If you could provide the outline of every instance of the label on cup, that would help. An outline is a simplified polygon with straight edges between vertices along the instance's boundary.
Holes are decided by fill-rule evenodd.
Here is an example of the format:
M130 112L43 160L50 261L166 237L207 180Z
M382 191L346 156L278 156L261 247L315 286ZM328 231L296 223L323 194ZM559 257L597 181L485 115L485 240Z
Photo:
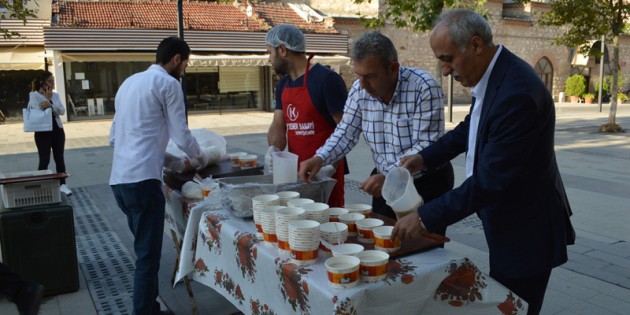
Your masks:
M337 217L330 216L329 218L329 222L340 222L339 218Z
M279 250L280 249L289 251L290 249L289 242L278 239L277 242Z
M277 242L277 236L276 234L272 234L266 233L263 232L263 237L265 241L273 243Z
M348 232L352 232L356 233L357 231L357 227L355 223L346 223L348 227Z
M378 238L379 237L375 238L375 246L381 247L384 248L395 248L400 247L400 239L396 238L396 239L392 241L391 239L386 239Z
M258 223L255 224L257 232L262 233L263 233L262 225Z
M297 260L307 260L305 261L311 260L315 260L317 257L317 253L318 255L319 248L316 249L311 251L299 251L292 249L290 249L290 257Z
M332 283L337 284L349 284L354 282L358 280L360 276L359 269L349 273L342 274L338 274L327 271L328 276L328 280Z
M358 236L359 238L368 239L374 239L373 232L374 231L370 230L358 229Z
M387 273L387 263L384 264L379 266L367 266L362 264L360 265L360 269L361 275L366 276L371 276L369 277L375 276L379 276L383 275Z

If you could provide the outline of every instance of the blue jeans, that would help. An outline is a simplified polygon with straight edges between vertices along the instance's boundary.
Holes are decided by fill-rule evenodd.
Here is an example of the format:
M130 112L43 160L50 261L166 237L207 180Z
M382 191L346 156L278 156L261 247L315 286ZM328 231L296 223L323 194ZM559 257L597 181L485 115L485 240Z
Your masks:
M162 183L156 179L150 179L135 183L111 185L111 187L118 205L127 217L129 227L134 237L134 249L136 256L133 293L134 315L150 315L159 313L160 307L157 298L159 291L158 276L162 247L165 210L165 198L161 189Z

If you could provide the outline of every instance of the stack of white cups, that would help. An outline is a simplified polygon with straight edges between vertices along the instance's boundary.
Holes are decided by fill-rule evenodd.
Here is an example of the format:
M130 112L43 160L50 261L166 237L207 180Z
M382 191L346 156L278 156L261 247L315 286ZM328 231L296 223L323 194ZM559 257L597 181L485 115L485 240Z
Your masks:
M308 265L313 263L316 261L320 243L320 223L312 220L295 220L289 222L288 226L289 228L289 236L290 256L295 264L302 265Z
M329 210L328 212L329 206L324 203L315 202L313 203L304 204L300 207L306 211L306 219L312 220L316 221L320 223L324 223L329 222Z
M268 206L273 206L278 205L279 199L278 195L272 194L265 195L259 195L252 198L252 206L253 216L254 222L256 226L257 234L256 234L259 239L263 239L262 221L260 215L261 210Z
M296 199L300 197L300 193L295 191L280 191L275 194L279 196L279 204L283 206L287 206L287 201L291 200L292 199Z
M305 219L305 210L301 208L291 207L285 207L276 211L276 227L277 245L282 253L289 253L290 249L289 242L289 234L288 225L290 221L296 220L300 220Z
M314 203L314 200L307 198L294 198L296 199L291 199L287 201L287 206L290 207L300 207L305 204L312 203Z
M276 211L279 209L286 208L283 206L267 206L260 211L260 216L263 233L263 238L266 245L271 246L275 246L277 242L276 227L275 216L276 218Z
M346 224L337 222L327 222L320 225L320 235L321 239L331 245L335 245L342 244L347 240L348 234L348 227ZM331 249L327 247L322 244L320 247L323 251L330 253Z

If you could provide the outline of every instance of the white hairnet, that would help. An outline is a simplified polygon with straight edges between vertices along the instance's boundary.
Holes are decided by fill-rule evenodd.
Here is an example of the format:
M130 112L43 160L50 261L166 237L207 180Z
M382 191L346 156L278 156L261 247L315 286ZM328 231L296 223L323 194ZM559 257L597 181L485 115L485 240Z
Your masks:
M302 31L296 27L292 25L285 24L281 24L273 27L266 35L265 39L265 43L275 48L281 45L283 45L288 49L295 52L306 52L306 43L304 35Z

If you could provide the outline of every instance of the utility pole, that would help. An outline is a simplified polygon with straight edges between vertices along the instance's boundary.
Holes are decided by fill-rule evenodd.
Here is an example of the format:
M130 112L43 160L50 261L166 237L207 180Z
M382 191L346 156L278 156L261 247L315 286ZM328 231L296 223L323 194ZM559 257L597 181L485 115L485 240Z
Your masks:
M183 12L183 0L179 0L177 1L178 17L178 37L183 40L184 40L184 35ZM188 124L188 103L187 96L186 81L185 72L184 74L180 80L183 92L184 97L185 111L186 121Z
M600 114L602 112L603 94L602 90L603 90L604 65L605 55L605 35L603 35L601 39L601 43L600 47L601 47L600 68L599 87L598 92L599 106L599 110Z

